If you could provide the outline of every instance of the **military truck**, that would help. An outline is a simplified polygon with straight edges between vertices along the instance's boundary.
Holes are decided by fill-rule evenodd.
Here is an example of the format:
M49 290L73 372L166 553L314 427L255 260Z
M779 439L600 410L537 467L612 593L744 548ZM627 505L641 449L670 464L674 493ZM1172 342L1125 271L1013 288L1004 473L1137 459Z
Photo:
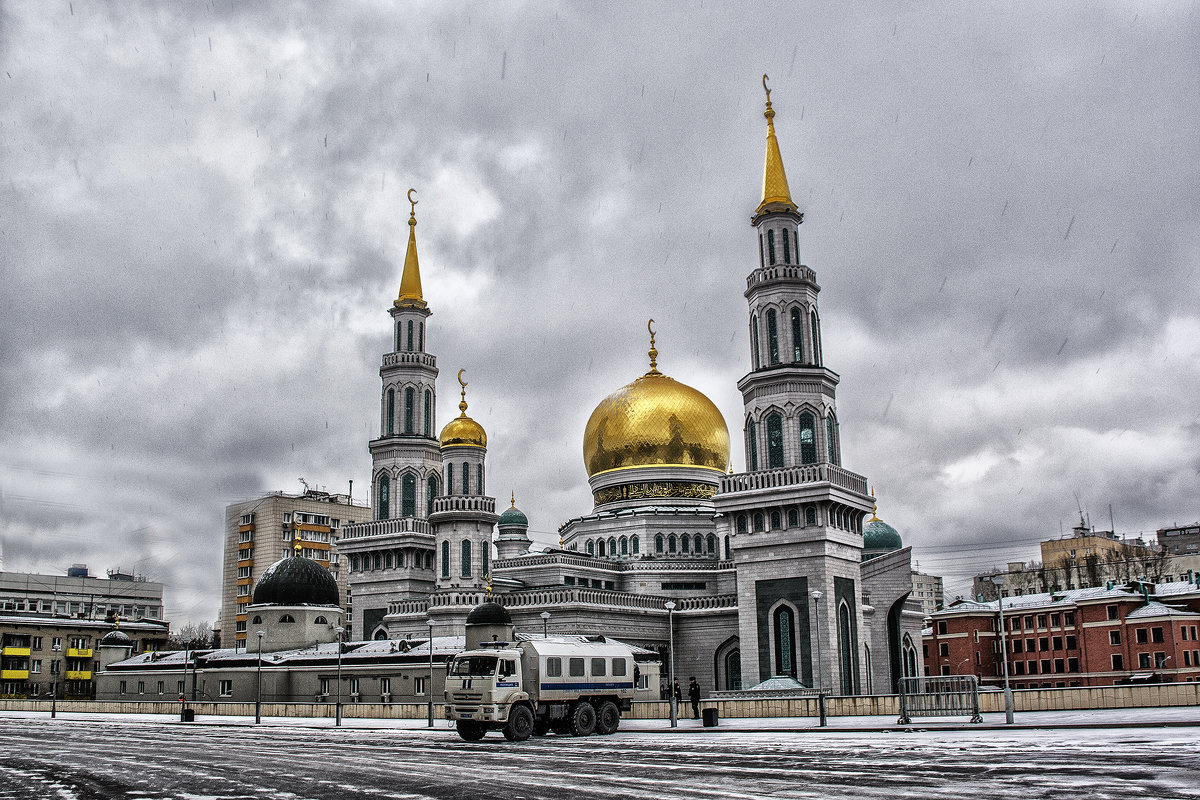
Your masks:
M486 642L479 649L460 652L449 665L445 693L447 717L455 722L458 734L466 741L478 741L490 730L500 730L508 741L520 741L551 732L579 736L612 734L619 727L621 711L629 710L639 676L633 652L627 645L600 637L532 639L518 642Z

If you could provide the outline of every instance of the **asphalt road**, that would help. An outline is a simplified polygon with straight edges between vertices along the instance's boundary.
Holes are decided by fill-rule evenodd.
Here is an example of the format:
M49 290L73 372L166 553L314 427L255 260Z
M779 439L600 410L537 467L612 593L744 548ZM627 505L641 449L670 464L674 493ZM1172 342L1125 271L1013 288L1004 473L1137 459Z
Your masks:
M1200 739L1195 728L882 733L628 733L582 739L549 737L511 745L494 733L475 745L462 742L450 730L435 731L225 726L19 719L0 719L0 799L111 798L218 800L229 798L503 798L627 798L631 800L671 800L675 798L1021 798L1154 798L1158 800L1200 799Z

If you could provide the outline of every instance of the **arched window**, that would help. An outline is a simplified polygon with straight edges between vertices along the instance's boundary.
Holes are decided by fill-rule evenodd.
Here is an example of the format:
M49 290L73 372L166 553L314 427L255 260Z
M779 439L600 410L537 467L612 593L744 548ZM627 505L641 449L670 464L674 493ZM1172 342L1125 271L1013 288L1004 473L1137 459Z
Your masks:
M490 560L490 542L485 541L481 543L481 559L482 570L481 574L484 576L489 576Z
M477 465L477 493L481 495L485 493L484 474L484 468L482 463Z
M680 539L680 547L681 553L687 554L690 549L690 544L688 535L683 535Z
M760 254L760 267L765 266L764 247L764 237L760 232L759 236Z
M812 359L812 363L816 365L821 365L821 352L819 334L818 318L815 308L810 313L811 335Z
M382 559L380 553L373 553L372 556L373 569L378 570L382 569Z
M774 230L767 230L768 256L769 265L776 265L775 233Z
M724 538L724 557L726 560L731 559L731 537L727 534Z
M747 533L748 528L747 523L747 517L744 515L738 515L736 522L737 528L737 533L742 534Z
M401 517L412 517L416 516L416 477L411 473L405 473L401 479Z
M668 537L668 552L673 554L677 552L677 540L675 534L670 534Z
M664 537L660 534L656 534L654 542L655 542L655 551L658 555L664 553Z
M693 538L693 552L697 554L702 554L703 539L700 534L696 534Z
M601 539L597 541L597 546L596 555L599 557L604 557L606 554L606 545L605 540Z
M792 361L798 363L803 362L802 324L800 309L793 307L790 312L791 324L792 346Z
M391 551L389 551L384 554L384 568L389 569L393 568L393 555Z
M805 508L805 525L817 525L817 514L815 506L810 505Z
M706 549L707 553L712 554L716 554L716 537L712 534L708 534L706 541Z
M377 518L383 520L389 518L389 508L390 480L388 475L385 474L380 476L378 483L377 496Z
M789 527L799 527L799 519L798 510L794 507L788 509L787 515Z
M756 316L752 314L751 321L752 369L758 369L760 361L759 346L759 335Z
M774 365L780 363L780 354L777 319L777 315L775 309L769 309L766 313L768 341L768 363Z
M755 512L753 515L753 527L755 532L764 532L764 516L762 512Z
M471 570L471 544L470 540L463 540L461 543L461 577L470 577L472 573Z
M784 676L796 677L795 616L793 609L786 605L782 605L774 612L772 624L775 648L775 675Z
M627 537L623 536L619 539L620 555L624 556L628 555L629 551L629 541Z
M792 263L791 257L790 236L788 231L785 229L781 231L783 247L783 260L786 265Z
M798 242L798 231L793 230L792 234L794 246L795 258L795 263L798 264L800 263L799 247Z
M855 693L854 689L855 667L854 660L855 650L852 639L852 624L850 610L847 603L840 602L838 612L838 639L841 683L841 690L843 695L851 695Z
M903 638L902 647L903 663L902 668L904 677L917 677L917 658L916 649L910 636L906 633Z
M351 571L356 572L360 571L360 561L358 555L354 555L351 559Z
M395 398L394 389L388 388L386 395L386 414L385 427L387 435L394 435L395 406Z
M466 495L470 494L469 479L469 464L465 462L462 465L462 494Z
M740 648L733 648L726 652L724 660L726 683L726 690L738 690L742 689L741 671L740 652Z
M424 398L423 431L425 436L432 436L432 402L431 391L427 389L424 393Z
M747 425L747 448L749 455L750 471L758 471L758 450L756 430L756 425L755 421L751 419Z
M778 530L782 528L782 517L780 511L776 510L770 511L771 529L774 530Z
M450 542L446 540L442 542L441 565L441 577L449 579L450 575Z
M404 432L411 435L415 430L414 415L415 393L413 387L406 387L404 394L404 412L405 416L404 423Z
M257 625L262 624L262 620L261 616L256 615L253 619L251 624Z
M631 538L631 550L633 555L638 555L640 551L640 543L639 536L635 535Z
M294 618L289 614L283 614L279 619L279 623L290 624L295 622Z
M837 434L835 421L833 415L831 414L825 418L826 426L826 435L828 450L829 462L836 465L840 464L839 452L837 444Z
M817 456L815 433L815 419L812 413L805 411L799 415L800 448L801 464L812 464L817 462Z
M401 350L401 327L402 323L400 320L396 320L394 332L394 352L397 352Z
M438 480L435 475L431 475L428 480L427 485L427 516L433 513L433 506L434 500L438 495Z
M767 416L766 422L768 450L768 468L784 468L784 452L782 422L782 417L777 413L772 413Z
M424 321L418 323L418 350L422 352L424 351L424 343L423 339L424 331Z
M606 553L611 557L615 557L617 554L617 542L615 537L609 537Z
M414 341L414 322L411 320L407 320L407 328L406 349L411 352L415 348L413 347Z
M596 546L594 540L587 540L587 552L589 556L596 556Z

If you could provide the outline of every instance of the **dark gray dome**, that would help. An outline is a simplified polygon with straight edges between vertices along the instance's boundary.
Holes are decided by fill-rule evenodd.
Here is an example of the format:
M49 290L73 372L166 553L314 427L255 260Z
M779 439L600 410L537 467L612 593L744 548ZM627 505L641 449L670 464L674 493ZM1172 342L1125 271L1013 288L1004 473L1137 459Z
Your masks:
M132 639L126 634L118 629L114 629L103 636L99 641L100 646L127 646L133 643Z
M254 604L336 606L340 606L340 596L336 581L328 569L316 561L298 556L288 556L268 567L255 586L252 600Z
M466 620L466 625L512 625L512 620L510 614L503 606L493 602L489 601L475 607L469 614Z

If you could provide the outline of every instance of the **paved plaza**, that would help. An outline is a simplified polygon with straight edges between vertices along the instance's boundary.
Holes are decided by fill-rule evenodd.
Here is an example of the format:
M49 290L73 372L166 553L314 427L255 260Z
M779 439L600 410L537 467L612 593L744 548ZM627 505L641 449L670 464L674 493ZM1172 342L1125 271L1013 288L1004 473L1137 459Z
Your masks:
M666 732L639 722L611 737L549 737L511 745L494 733L475 745L463 742L440 721L434 730L403 726L330 728L324 720L298 724L278 719L258 728L241 718L185 725L159 718L60 718L0 716L0 799L69 798L370 798L622 798L654 800L677 798L1034 798L1154 798L1158 800L1200 799L1200 739L1195 726L980 729L965 726L911 731L854 729L820 731L763 727L759 730Z

